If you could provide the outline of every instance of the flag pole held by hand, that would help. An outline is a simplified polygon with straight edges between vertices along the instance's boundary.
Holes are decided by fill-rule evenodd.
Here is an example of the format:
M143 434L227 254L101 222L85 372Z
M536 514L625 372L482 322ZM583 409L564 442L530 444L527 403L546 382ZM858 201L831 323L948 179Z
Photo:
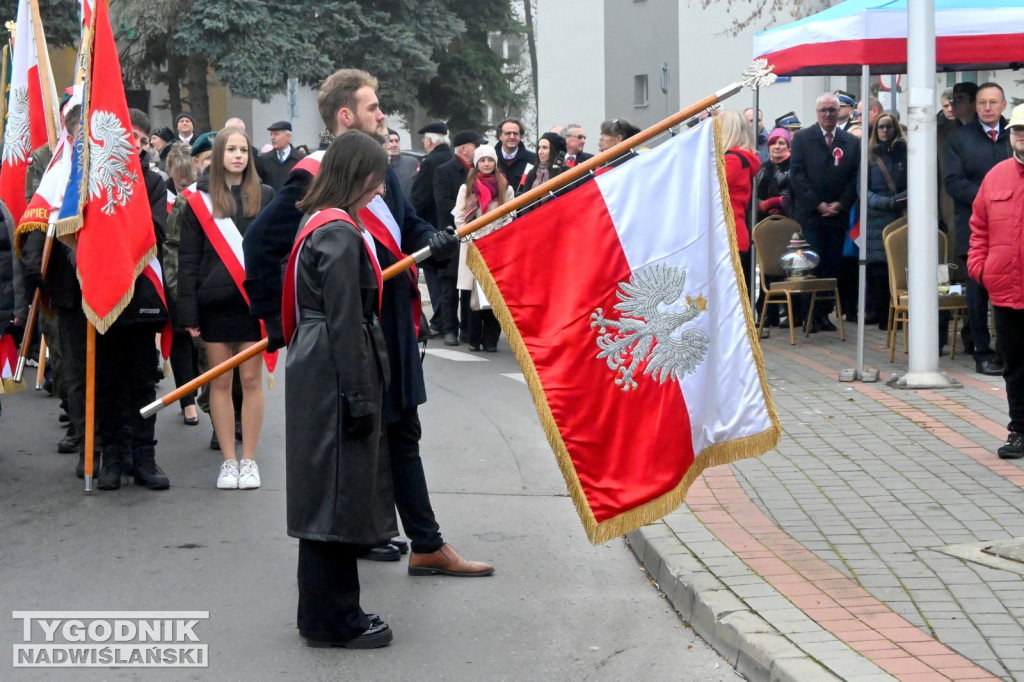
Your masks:
M743 75L743 81L734 83L703 99L551 179L539 186L483 215L459 229L456 234L461 239L485 227L497 219L530 204L584 176L627 153L633 148L697 116L724 100L736 94L745 86L751 89L771 85L776 77L765 59L754 60ZM140 410L143 417L149 417L189 393L265 350L269 341L264 339ZM383 280L391 279L416 264L430 257L430 248L423 248L383 270L382 275Z

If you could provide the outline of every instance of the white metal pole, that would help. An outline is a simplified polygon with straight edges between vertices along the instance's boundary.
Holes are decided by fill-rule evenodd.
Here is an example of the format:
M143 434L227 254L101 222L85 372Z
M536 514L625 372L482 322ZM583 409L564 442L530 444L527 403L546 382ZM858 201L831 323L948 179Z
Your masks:
M937 149L935 107L935 72L936 66L934 0L909 0L908 5L908 154L908 281L910 320L908 333L910 350L909 371L900 380L899 385L909 388L943 387L951 385L950 379L938 371L937 223L937 191L935 167Z
M860 149L860 171L858 217L860 228L857 240L858 253L857 356L856 379L864 380L865 309L866 301L866 236L868 223L867 218L867 204L870 145L870 128L867 124L869 119L868 102L870 95L870 69L868 65L862 65L860 102L863 114L861 122L862 135ZM881 311L875 311L876 316L881 317ZM872 379L877 379L877 371Z

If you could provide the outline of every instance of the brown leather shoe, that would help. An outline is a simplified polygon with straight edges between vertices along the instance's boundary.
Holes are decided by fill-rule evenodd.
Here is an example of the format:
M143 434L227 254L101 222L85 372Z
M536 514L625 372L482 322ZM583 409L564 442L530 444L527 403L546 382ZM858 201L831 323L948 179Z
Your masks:
M444 575L458 577L477 577L488 576L494 574L494 568L486 563L466 560L461 557L452 546L446 543L438 551L431 553L421 553L411 552L409 561L408 573L413 576Z

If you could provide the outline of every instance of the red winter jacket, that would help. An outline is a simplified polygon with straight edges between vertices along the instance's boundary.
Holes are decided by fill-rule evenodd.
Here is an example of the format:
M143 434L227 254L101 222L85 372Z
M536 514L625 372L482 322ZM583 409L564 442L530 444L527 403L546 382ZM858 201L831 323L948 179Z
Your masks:
M735 220L738 251L745 253L750 250L750 235L747 217L751 202L752 189L755 177L760 168L761 163L756 152L738 147L729 149L724 155L729 197Z
M1012 157L999 163L985 176L974 202L970 220L971 236L967 263L968 274L987 288L992 305L1024 310L1024 164Z

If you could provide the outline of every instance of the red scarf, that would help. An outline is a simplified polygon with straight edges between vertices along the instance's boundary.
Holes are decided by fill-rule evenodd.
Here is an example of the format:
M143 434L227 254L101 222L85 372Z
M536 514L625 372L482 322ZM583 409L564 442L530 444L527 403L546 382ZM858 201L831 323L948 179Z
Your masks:
M478 200L481 215L487 212L487 208L497 195L498 191L498 185L497 174L495 173L488 176L478 175L475 181L473 191Z

